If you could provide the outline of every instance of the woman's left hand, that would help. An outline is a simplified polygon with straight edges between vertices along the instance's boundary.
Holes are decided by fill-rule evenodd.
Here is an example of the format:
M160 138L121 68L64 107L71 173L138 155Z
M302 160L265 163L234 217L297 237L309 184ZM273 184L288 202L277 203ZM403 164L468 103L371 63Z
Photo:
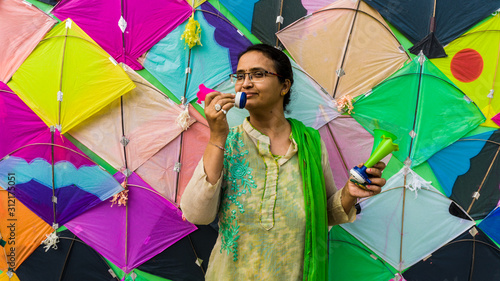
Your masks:
M386 182L385 178L381 178L382 172L385 168L386 164L382 162L378 162L378 163L371 167L366 170L366 172L369 176L372 183L366 185L366 190L360 187L351 181L349 180L344 187L343 193L344 192L343 196L348 196L355 200L358 198L362 198L372 196L380 193L382 186L384 186ZM362 167L363 163L357 166Z

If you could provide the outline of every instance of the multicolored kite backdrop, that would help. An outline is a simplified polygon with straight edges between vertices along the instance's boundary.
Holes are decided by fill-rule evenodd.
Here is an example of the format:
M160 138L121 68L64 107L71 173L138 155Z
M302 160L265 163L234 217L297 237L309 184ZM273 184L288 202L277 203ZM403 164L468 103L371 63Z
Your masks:
M236 70L237 54L253 43L264 42L285 50L292 60L295 79L290 113L286 114L319 130L327 148L337 187L342 187L348 179L350 168L369 158L376 128L386 130L397 136L398 151L384 160L389 163L383 175L388 181L379 195L359 201L356 222L331 228L329 236L329 280L351 281L444 280L500 280L500 68L500 0L267 0L107 0L0 0L0 280L203 280L218 229L216 221L208 226L196 226L184 220L178 203L209 138L208 125L196 96L199 83L223 92L235 92L228 75ZM240 124L249 112L233 108L227 116L232 126Z

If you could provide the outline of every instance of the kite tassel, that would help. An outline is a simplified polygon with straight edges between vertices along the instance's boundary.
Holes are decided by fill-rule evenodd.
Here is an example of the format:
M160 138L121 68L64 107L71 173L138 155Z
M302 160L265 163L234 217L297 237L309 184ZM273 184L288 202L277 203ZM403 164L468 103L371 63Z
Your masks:
M407 168L408 174L406 175L410 175L409 179L404 187L411 191L415 193L415 199L416 199L418 195L418 191L421 190L422 186L425 185L429 185L433 183L430 181L426 181L422 179L412 170L408 168L408 170Z
M185 30L182 35L180 39L181 40L185 39L185 43L190 49L197 45L198 45L202 46L201 41L201 28L199 22L194 19L194 14L189 18L188 22L185 27Z
M46 253L50 248L52 248L55 250L59 249L58 248L57 243L59 243L59 238L57 235L56 231L54 230L55 231L50 234L46 235L48 237L41 243L45 245L44 248Z
M337 105L337 110L342 113L346 113L347 112L349 114L355 113L353 111L352 97L348 95L344 95L336 101Z
M125 178L125 179L121 184L124 189L124 190L114 195L111 201L111 206L112 208L114 204L117 204L119 206L126 206L128 201L128 195L127 182L127 178Z
M190 118L188 107L189 106L187 103L185 106L184 104L184 109L179 115L176 120L177 125L185 131L186 130L189 128Z

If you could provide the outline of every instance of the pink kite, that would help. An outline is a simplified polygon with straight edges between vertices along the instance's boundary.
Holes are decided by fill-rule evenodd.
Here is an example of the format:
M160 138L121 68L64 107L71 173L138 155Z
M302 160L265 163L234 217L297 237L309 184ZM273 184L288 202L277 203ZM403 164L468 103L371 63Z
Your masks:
M496 115L492 118L493 123L494 121L499 127L500 125L500 114L498 114Z
M13 74L33 50L44 36L52 27L56 22L55 20L28 2L20 0L1 1L0 16L0 55L0 81L7 83Z
M8 176L14 176L12 180L15 184L15 193L16 198L46 222L56 228L62 225L115 194L123 190L122 186L108 173L104 171L66 138L56 130L52 130L14 93L4 84L0 81L0 136L7 136L0 138L0 190L5 189L9 186Z
M123 62L136 70L143 69L142 65L138 63L137 59L189 17L192 13L192 7L185 0L117 0L99 1L71 0L62 0L54 7L53 14L61 20L71 18L91 37L105 50L119 62Z
M208 123L191 105L186 111L169 99L159 90L130 68L124 65L126 72L137 87L113 102L91 117L84 121L69 132L76 139L116 169L128 174L135 172L153 188L172 202L178 202L183 190L193 173L197 162L201 159L209 137ZM188 113L190 117L185 120L185 128L176 122Z
M353 118L347 115L340 115L319 129L320 134L327 148L331 167L336 185L338 189L342 188L349 179L349 170L355 166L366 161L370 156L374 140L372 135L367 131ZM382 160L387 165L390 156Z

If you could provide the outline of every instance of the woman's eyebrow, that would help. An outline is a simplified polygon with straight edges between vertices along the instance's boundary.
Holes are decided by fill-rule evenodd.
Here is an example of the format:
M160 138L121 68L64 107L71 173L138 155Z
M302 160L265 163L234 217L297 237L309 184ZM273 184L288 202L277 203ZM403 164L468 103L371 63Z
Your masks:
M258 71L264 71L264 69L260 67L257 67L249 69L249 72ZM244 70L237 70L236 74L237 73L242 73L246 71Z

